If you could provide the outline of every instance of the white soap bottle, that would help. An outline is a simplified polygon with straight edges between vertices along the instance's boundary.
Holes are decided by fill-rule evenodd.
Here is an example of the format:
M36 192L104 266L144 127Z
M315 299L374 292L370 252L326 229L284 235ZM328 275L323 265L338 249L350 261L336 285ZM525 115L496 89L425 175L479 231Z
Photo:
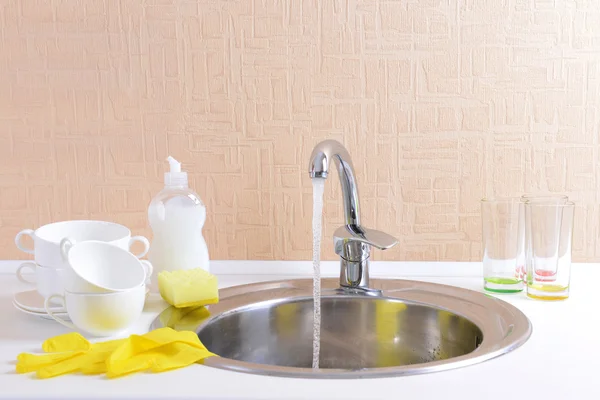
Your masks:
M153 266L153 272L150 289L154 292L158 292L158 273L165 270L169 271L185 269L201 268L209 272L209 256L207 246L202 234L202 229L206 219L206 208L196 193L188 187L188 180L187 173L181 171L181 164L170 155L167 159L170 165L170 171L164 174L165 188L152 199L148 211L149 223L153 232L153 238L148 255L149 259Z

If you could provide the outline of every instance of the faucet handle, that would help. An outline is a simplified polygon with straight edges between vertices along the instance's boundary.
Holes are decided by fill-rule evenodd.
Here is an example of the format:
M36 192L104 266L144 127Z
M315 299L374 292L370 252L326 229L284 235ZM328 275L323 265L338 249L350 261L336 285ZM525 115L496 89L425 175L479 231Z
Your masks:
M334 247L336 254L350 261L360 261L368 258L370 254L370 245L381 250L385 250L394 246L399 242L396 238L384 232L351 225L345 225L337 229L334 233Z

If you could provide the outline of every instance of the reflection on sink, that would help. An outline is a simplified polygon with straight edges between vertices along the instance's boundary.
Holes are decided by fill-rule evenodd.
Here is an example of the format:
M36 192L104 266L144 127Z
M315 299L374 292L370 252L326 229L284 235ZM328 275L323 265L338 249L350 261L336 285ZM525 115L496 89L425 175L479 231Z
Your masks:
M245 285L222 290L220 303L209 306L210 316L205 312L186 313L186 324L173 325L174 329L194 329L205 346L212 352L221 356L207 359L204 364L215 367L260 374L321 378L348 378L404 375L431 372L474 364L500 355L515 349L527 340L531 332L531 326L528 320L519 310L504 302L477 292L444 285L402 280L371 280L371 286L382 291L380 297L339 289L334 279L323 280L320 370L312 370L312 333L313 319L312 280L296 280ZM172 321L173 309L168 309L154 323L152 329L168 325Z

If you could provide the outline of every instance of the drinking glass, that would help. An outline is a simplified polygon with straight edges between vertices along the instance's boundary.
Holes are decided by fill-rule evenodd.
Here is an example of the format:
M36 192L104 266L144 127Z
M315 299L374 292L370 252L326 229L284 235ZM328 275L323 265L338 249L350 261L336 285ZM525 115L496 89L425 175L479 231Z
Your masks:
M524 287L523 279L525 267L523 202L518 198L501 198L489 199L483 198L481 202L483 238L483 247L484 251L483 260L484 289L496 293L514 293L522 291Z
M538 194L526 194L521 196L521 201L530 203L565 204L568 200L568 196L562 194L540 193ZM527 274L525 264L520 272L523 280L525 280ZM522 217L523 226L525 226L524 215L524 211L522 208L521 219ZM522 245L525 250L525 257L527 257L527 249L524 242ZM526 233L522 237L523 241L525 241Z
M563 300L568 298L569 294L573 229L574 203L567 201L563 203L535 202L524 202L526 233L527 273L527 295L531 298L543 300Z

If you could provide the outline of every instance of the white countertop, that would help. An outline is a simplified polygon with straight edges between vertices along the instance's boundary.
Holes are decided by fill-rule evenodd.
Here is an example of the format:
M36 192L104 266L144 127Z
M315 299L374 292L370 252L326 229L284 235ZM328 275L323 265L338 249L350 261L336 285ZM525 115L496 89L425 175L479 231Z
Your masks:
M23 314L12 307L13 292L29 289L15 278L14 271L19 262L0 262L0 399L35 398L79 399L83 398L138 399L305 399L337 398L365 400L383 398L408 399L470 399L505 400L511 396L532 399L600 399L600 357L600 315L597 311L596 283L600 281L600 264L575 264L572 271L571 298L562 302L541 302L527 299L524 294L498 296L521 309L533 323L533 335L521 348L500 357L472 366L438 373L392 378L356 380L310 380L260 376L220 370L198 365L159 374L142 373L111 380L98 376L68 375L46 380L36 379L33 374L19 375L14 372L16 356L22 352L40 352L43 340L68 331L54 322ZM482 291L481 267L479 263L431 263L373 262L372 277L404 278L442 283ZM221 287L268 280L310 277L311 262L271 262L219 261L212 264L213 272L218 275ZM151 298L140 321L129 333L144 333L153 319L167 305L157 298ZM337 262L328 262L323 265L323 276L337 276Z

